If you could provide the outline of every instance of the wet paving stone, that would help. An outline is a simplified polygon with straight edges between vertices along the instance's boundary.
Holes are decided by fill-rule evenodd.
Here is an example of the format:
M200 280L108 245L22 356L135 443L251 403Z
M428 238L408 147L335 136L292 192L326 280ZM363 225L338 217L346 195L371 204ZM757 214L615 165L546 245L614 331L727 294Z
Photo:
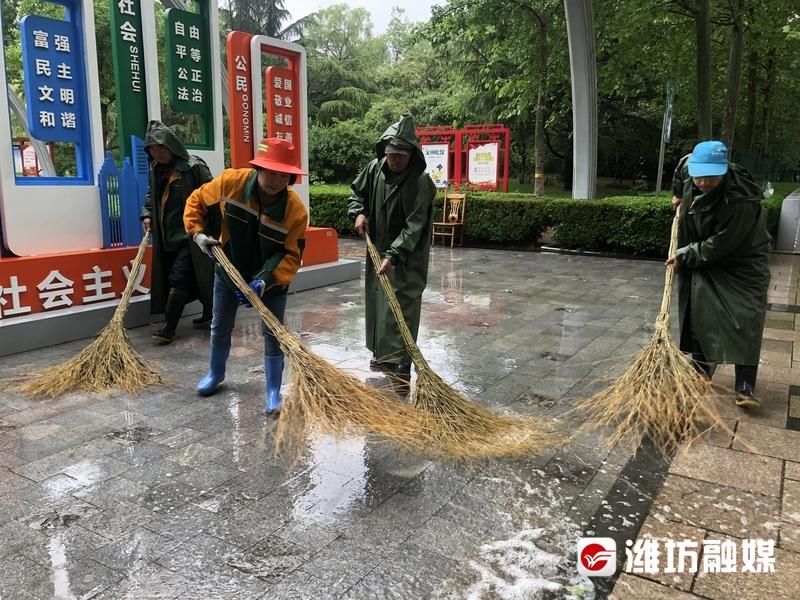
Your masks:
M301 569L296 571L277 582L271 583L269 590L263 598L279 600L306 600L311 597L317 600L337 600L352 586L350 582L351 578L348 573L342 571L338 566L328 573L333 576L323 580Z
M105 437L126 446L140 443L148 440L152 437L157 436L163 433L147 425L137 425L107 433Z
M123 443L121 448L118 451L111 454L111 458L125 462L135 467L139 467L153 460L163 457L172 451L168 447L152 442L144 441L131 444Z
M0 560L0 597L24 600L31 599L52 597L54 590L53 584L50 579L49 570L23 556L18 554L11 556L7 556Z
M199 442L191 443L168 454L165 458L181 466L194 467L202 465L223 454L223 450Z
M51 566L53 580L56 588L62 597L72 595L79 598L85 597L90 598L123 580L123 574L107 567L90 558L84 558L73 562L64 559L65 555L58 550L54 550Z
M279 530L286 523L286 516L282 514L277 514L266 512L258 512L248 507L243 509L215 522L208 528L207 533L235 545L245 548L253 545Z
M430 595L440 582L448 576L457 563L437 553L412 544L406 544L390 555L342 597L348 600L367 598L381 599L385 598L390 599L423 598Z
M6 494L28 486L32 484L34 481L18 475L6 469L0 469L0 497Z
M45 567L51 567L53 560L53 555L63 553L65 558L73 561L78 560L88 555L97 549L108 544L109 540L90 531L80 526L79 520L65 529L44 530L45 537L39 544L32 544L23 549L18 553Z
M47 405L14 395L0 399L0 598L123 598L289 600L312 599L545 600L606 597L575 572L574 542L582 535L605 530L634 537L649 512L649 529L662 537L670 531L778 537L781 560L790 565L798 547L796 498L800 471L790 435L780 430L790 407L785 387L791 374L778 364L794 338L777 338L765 344L764 410L745 422L734 409L725 413L738 439L705 437L714 449L676 458L662 488L662 472L636 465L625 448L607 452L602 433L582 433L568 445L518 459L448 462L409 454L385 442L355 435L339 440L313 434L306 450L295 463L273 453L277 421L263 417L262 327L254 311L239 312L227 381L218 394L200 399L192 388L207 366L207 333L188 330L168 349L152 346L148 327L130 330L132 344L151 360L179 356L170 386L146 388L138 396L73 394ZM561 416L559 430L570 436L581 423L571 409L620 374L649 337L663 288L663 266L659 262L614 260L547 254L435 247L418 340L429 365L453 387L494 411L538 417ZM368 370L370 353L364 346L363 283L354 281L291 295L286 321L306 345L373 386L388 386L385 376ZM707 598L722 598L747 588L748 581L725 577L659 582L625 574L613 592L623 598L688 598L698 590ZM63 359L84 346L83 342L9 358L12 371ZM775 598L794 591L789 577L775 578ZM363 243L343 240L341 247L363 257ZM717 377L725 386L733 375L722 369Z
M178 546L179 542L148 530L139 528L131 532L111 543L96 549L90 556L96 561L119 572L129 574L134 572L157 560L161 556Z
M200 494L200 490L189 485L176 481L173 481L156 485L147 489L136 501L154 513L169 513L187 504Z
M262 496L237 488L229 484L202 493L192 501L192 504L208 512L221 516L228 516L245 508L254 505L257 500Z
M134 572L128 573L126 578L118 584L108 588L95 597L96 600L142 599L153 600L171 600L180 596L189 589L191 585L189 581L181 575L173 572L157 564L149 564Z
M171 448L176 449L195 441L202 439L208 435L206 432L199 431L184 427L178 427L150 439L155 442Z
M248 575L225 565L215 566L200 575L194 571L182 576L188 581L188 588L179 596L180 600L228 600L248 600L265 598L270 598L269 592L270 584L252 575Z
M136 504L121 501L113 508L108 509L84 521L81 526L101 536L113 541L138 528L145 526L156 518L155 514Z
M12 497L40 506L47 506L64 501L72 495L85 487L83 483L65 474L60 473L36 483L27 486L16 491Z
M196 489L203 493L218 487L234 479L240 475L238 471L211 463L205 463L195 468L191 468L186 471L177 477L178 481Z
M19 552L29 546L35 546L43 542L45 538L43 533L34 529L19 521L10 521L0 527L0 539L2 539L2 544L0 544L0 557L9 556Z
M252 575L267 581L276 581L291 573L308 561L315 551L304 548L275 536L269 536L246 550L228 555L225 560L225 564L245 574Z
M158 485L174 481L182 474L189 470L189 468L168 460L161 458L156 458L136 467L122 473L122 477L131 481L150 487L154 487Z
M167 538L183 543L210 529L217 521L222 520L220 516L192 504L188 504L166 515L158 515L146 524L147 529Z
M87 520L100 513L101 509L85 501L74 498L68 498L58 503L47 506L46 510L42 511L40 506L38 511L26 513L17 520L38 531L47 532L68 528L79 522Z

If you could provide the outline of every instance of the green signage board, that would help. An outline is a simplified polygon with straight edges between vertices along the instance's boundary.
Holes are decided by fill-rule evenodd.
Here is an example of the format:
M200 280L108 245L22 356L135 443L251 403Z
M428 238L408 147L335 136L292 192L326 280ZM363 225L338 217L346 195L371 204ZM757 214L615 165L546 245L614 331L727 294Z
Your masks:
M122 157L131 157L131 134L144 139L148 118L140 0L110 0L110 18L112 49L116 95L117 129Z
M205 20L201 14L175 9L167 9L166 14L166 63L168 75L168 93L170 107L177 112L197 114L211 120L213 102L211 91L210 45Z

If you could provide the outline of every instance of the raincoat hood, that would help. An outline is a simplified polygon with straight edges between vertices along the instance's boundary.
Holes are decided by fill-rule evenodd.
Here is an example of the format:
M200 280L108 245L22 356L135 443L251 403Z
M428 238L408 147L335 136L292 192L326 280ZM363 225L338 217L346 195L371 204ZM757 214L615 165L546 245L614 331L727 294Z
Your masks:
M725 189L725 195L728 202L760 202L762 198L763 194L761 187L753 176L743 167L734 163L729 163L729 167L725 177L724 185Z
M158 120L151 120L148 124L144 140L145 150L151 145L160 144L165 146L178 158L187 163L190 162L189 154L183 144L171 129Z
M414 169L423 172L426 167L424 156L420 146L419 139L416 134L414 121L412 115L401 115L400 120L387 128L376 145L376 156L380 161L385 157L385 151L387 144L391 144L405 150L410 151L412 156L409 166Z

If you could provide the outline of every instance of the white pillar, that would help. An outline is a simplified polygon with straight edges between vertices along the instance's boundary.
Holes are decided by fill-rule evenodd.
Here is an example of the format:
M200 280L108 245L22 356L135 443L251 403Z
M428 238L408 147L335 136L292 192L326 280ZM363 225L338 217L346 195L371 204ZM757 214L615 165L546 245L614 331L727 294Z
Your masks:
M597 104L596 63L594 45L593 17L591 0L564 0L570 56L572 97L573 105L573 180L572 191L574 199L590 199L594 197L596 188L597 152Z

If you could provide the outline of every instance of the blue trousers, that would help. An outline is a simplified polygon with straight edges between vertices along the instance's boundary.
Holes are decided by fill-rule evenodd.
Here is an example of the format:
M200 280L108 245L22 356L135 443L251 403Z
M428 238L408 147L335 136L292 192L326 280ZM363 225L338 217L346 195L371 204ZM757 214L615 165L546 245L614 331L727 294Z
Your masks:
M213 294L213 316L211 326L211 346L223 348L230 348L232 331L235 324L235 317L240 304L235 294L219 276L215 274ZM262 300L267 308L283 323L287 299L287 295L274 296L264 295ZM264 337L264 355L270 357L274 357L283 355L280 345L268 327L262 323L262 330Z

